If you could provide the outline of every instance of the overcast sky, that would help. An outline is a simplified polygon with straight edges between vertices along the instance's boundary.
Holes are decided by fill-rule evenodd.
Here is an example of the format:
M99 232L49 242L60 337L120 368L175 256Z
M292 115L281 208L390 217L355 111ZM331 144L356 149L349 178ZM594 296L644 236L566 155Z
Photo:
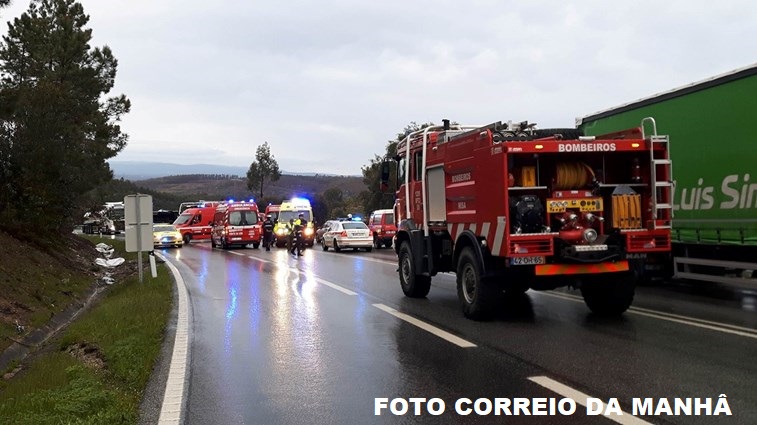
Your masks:
M115 160L154 161L188 164L202 163L247 166L253 161L256 147L267 140L282 171L357 174L411 121L440 123L443 117L465 124L486 124L500 120L537 122L540 128L574 126L575 118L753 64L757 50L757 3L745 0L530 1L308 0L81 0L93 31L93 46L110 45L119 63L114 94L126 93L133 107L121 124L130 141ZM10 20L27 10L29 0L15 0L10 8L0 11L3 20Z

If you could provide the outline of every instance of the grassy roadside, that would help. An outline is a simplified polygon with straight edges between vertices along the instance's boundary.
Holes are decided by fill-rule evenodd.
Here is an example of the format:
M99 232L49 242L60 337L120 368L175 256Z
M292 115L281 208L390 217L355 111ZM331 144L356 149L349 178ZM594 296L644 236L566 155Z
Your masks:
M0 380L0 421L4 424L58 424L65 423L88 424L133 424L138 422L139 405L153 366L159 354L172 303L172 281L168 267L158 266L158 277L154 279L146 271L144 282L140 284L136 275L111 286L91 308L82 315L28 362L18 374L8 381ZM116 250L115 256L125 256L123 241L109 240Z

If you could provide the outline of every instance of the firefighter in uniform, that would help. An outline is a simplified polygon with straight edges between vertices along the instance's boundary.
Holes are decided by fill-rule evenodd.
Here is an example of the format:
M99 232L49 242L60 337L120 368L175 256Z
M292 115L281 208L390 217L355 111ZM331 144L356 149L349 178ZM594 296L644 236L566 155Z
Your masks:
M270 251L271 243L272 245L274 224L272 220L272 215L268 214L265 219L263 223L263 244L267 250L265 251Z

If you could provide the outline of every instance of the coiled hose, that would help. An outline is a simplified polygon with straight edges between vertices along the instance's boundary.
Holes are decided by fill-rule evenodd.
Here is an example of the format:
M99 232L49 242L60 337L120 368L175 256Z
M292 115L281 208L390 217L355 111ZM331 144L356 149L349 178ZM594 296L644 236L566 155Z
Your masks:
M555 190L574 190L586 187L592 182L596 180L594 172L589 165L582 162L571 162L569 163L558 163L556 166Z

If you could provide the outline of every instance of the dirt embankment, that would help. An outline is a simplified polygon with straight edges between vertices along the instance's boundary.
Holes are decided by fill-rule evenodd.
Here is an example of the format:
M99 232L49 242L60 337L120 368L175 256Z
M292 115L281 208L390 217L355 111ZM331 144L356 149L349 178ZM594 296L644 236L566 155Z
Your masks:
M52 319L61 320L62 315L75 314L77 307L81 307L97 293L99 279L105 271L94 263L95 259L102 256L95 250L95 243L75 235L62 235L57 243L46 249L17 239L0 230L0 354L13 345L35 345L35 338L30 338L44 328L49 328ZM127 263L112 271L117 282L120 276L134 273L134 265Z

